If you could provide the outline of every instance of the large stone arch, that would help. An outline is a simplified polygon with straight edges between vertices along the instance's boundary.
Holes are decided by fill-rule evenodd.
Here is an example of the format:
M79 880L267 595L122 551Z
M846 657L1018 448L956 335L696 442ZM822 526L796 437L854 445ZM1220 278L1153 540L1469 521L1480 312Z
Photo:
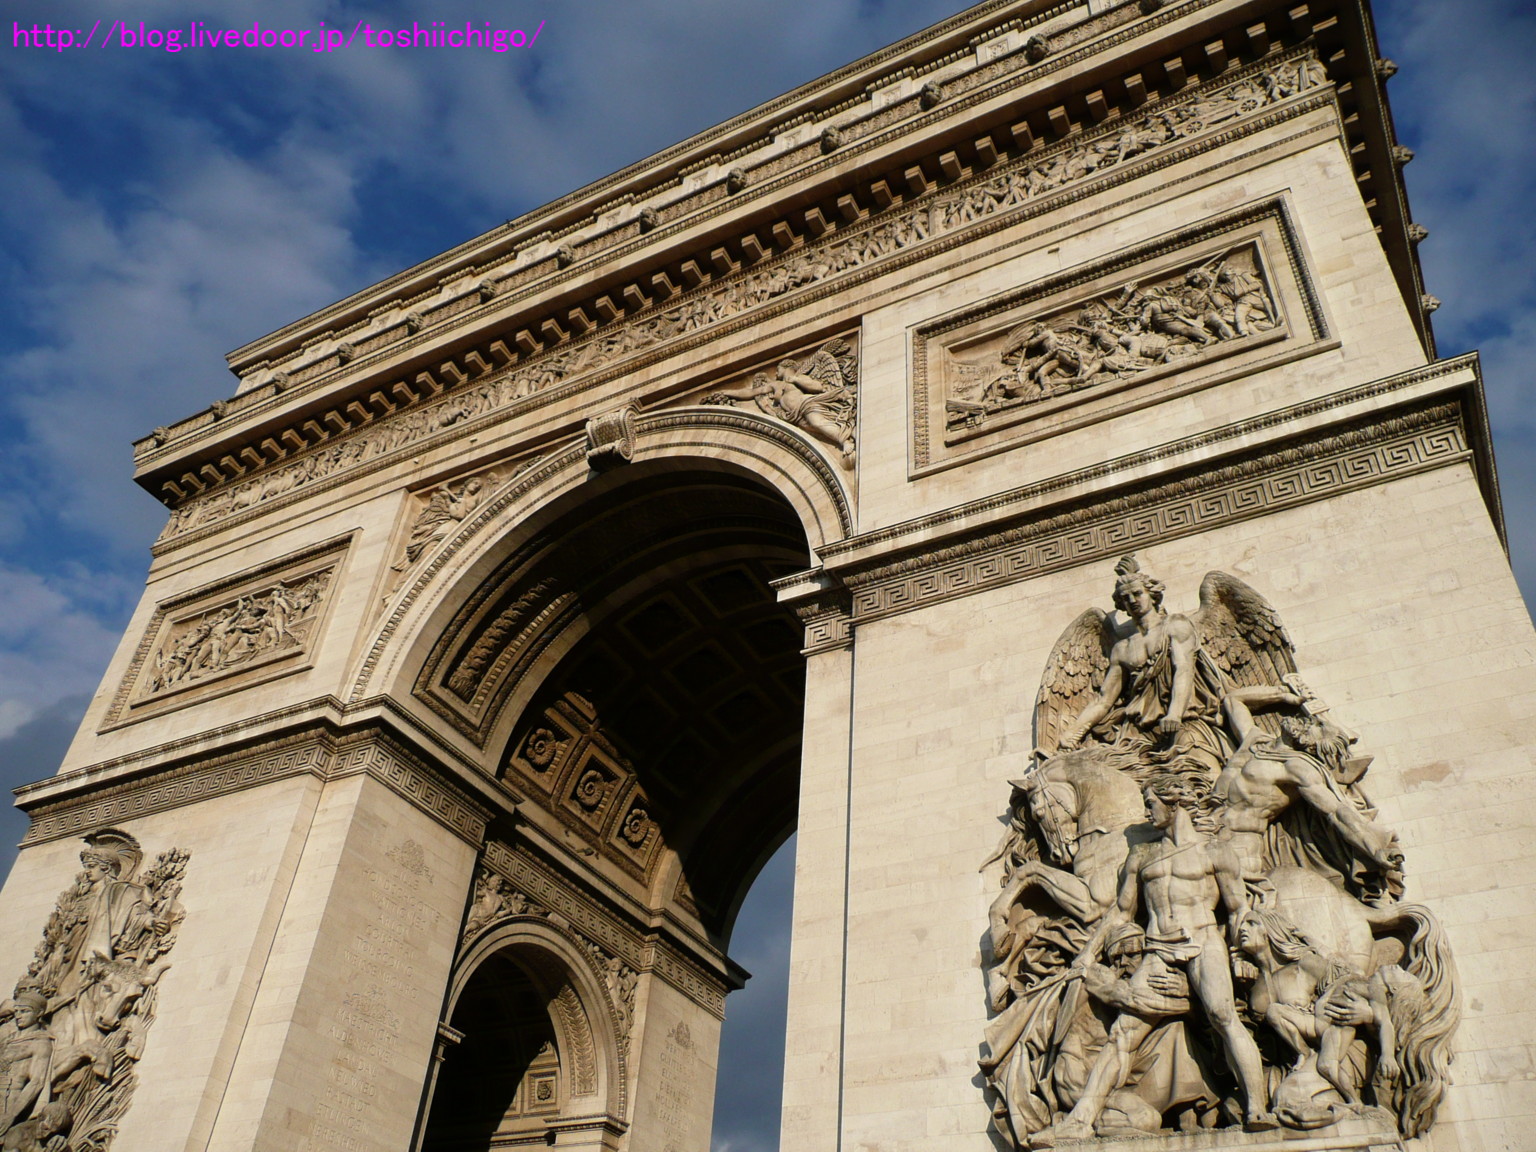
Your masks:
M513 549L590 495L589 486L615 482L616 472L598 473L588 464L588 443L581 441L556 447L510 478L413 572L407 582L390 597L380 623L358 665L349 698L354 702L381 696L406 697L414 666L471 589L478 586ZM754 413L711 407L687 407L634 415L630 464L617 471L627 473L661 466L748 476L768 485L796 512L813 558L825 544L848 537L855 530L847 482L808 437L791 427Z
M851 532L848 497L838 471L798 431L755 414L704 407L621 414L627 459L606 467L592 449L599 436L558 448L500 484L396 590L356 683L355 703L387 698L416 715L515 798L516 807L492 824L470 894L466 936L441 1021L451 1043L460 996L571 1002L551 1031L573 1056L588 1052L604 1072L604 1120L583 1114L570 1122L615 1135L633 1121L653 1135L708 1120L723 996L747 976L725 954L735 914L757 871L796 826L804 702L804 632L771 584L815 565L816 549ZM587 1021L600 1006L607 1020L583 1031L571 1011L578 995Z

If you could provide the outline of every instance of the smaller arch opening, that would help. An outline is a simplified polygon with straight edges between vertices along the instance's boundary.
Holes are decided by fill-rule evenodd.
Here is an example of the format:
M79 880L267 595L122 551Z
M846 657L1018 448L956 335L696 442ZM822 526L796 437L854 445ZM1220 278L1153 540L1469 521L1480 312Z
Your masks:
M493 1148L525 1145L546 1137L575 1112L580 1096L592 1097L597 1088L590 1056L591 1041L573 988L552 965L528 965L512 947L488 956L469 977L454 1007L449 1024L458 1041L448 1046L438 1073L420 1152L485 1152Z

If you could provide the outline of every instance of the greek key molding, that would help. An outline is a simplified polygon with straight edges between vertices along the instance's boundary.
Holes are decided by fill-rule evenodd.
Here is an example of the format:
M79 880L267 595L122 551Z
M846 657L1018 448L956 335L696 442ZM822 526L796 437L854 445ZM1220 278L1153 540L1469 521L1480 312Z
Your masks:
M830 569L841 556L883 545L901 550L904 540L931 537L949 524L1023 507L1055 493L1095 484L1116 475L1261 435L1267 431L1332 411L1467 372L1480 381L1478 355L1470 353L1389 377L1382 378L1184 438L1022 486L925 516L822 545L818 551ZM1488 442L1486 418L1480 407L1471 414L1479 441ZM1497 525L1502 523L1497 509L1490 500L1490 511Z
M413 756L377 737L370 737L357 746L338 751L328 774L333 779L364 772L380 782L471 844L482 844L490 813L483 807L466 803L435 779Z
M532 354L511 367L353 429L349 418L338 416L345 429L293 458L215 486L178 504L156 547L156 554L340 483L340 474L361 475L422 451L420 442L452 428L442 443L483 429L513 413L556 402L848 288L959 246L1311 110L1333 105L1333 89L1309 49L1301 49L1237 70L1220 83L1158 101L1137 115L1147 134L1133 141L1123 120L1089 130L924 195L870 219L677 296L664 307Z
M152 778L117 784L92 793L88 798L46 805L31 811L31 823L21 842L25 846L81 834L106 824L121 823L304 774L324 778L330 757L321 743L306 735L302 744L289 744L253 755L248 752L221 757L211 762L189 764L168 770Z
M388 738L373 735L338 738L311 729L269 742L258 748L228 753L206 760L187 760L149 769L131 779L53 801L29 804L27 795L71 781L60 776L18 790L19 802L32 819L22 842L24 846L58 839L112 823L121 823L302 775L310 775L324 781L366 772L470 844L481 844L490 809L456 796L423 765ZM85 787L100 769L86 769L70 775Z
M1292 441L1287 445L1228 466L1191 474L1105 501L1090 503L1031 525L1013 528L846 575L855 625L1116 555L1139 546L1175 539L1471 459L1460 405L1443 403L1361 423L1347 431Z

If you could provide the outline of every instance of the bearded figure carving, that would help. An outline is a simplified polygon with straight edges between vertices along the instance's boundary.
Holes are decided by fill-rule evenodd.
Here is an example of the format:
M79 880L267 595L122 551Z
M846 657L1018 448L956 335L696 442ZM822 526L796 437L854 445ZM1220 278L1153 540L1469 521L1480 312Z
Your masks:
M1036 749L1028 771L1012 782L1007 835L983 869L1001 863L1000 891L989 911L986 985L990 1018L981 1062L999 1134L1019 1149L1171 1131L1291 1129L1326 1134L1348 1124L1395 1141L1428 1131L1444 1092L1459 1009L1453 958L1433 912L1405 900L1404 855L1360 786L1371 759L1297 675L1293 646L1273 606L1245 582L1218 571L1204 577L1196 612L1168 612L1163 584L1127 556L1117 564L1113 614L1089 608L1066 629L1048 658L1034 712Z

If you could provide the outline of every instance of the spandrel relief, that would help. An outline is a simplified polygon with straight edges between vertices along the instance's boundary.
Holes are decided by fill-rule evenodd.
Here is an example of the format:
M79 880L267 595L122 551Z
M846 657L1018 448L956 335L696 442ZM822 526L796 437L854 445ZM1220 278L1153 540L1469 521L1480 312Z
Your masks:
M843 467L850 469L855 465L859 363L857 349L849 339L838 337L823 343L808 355L782 359L770 369L754 371L742 379L708 391L700 401L705 404L751 407L772 418L800 429L825 447L833 450Z
M1116 569L1113 614L1089 608L1067 628L1048 659L1034 710L1036 753L1010 797L1008 833L985 869L1002 863L1001 890L989 910L986 984L990 1019L982 1061L998 1133L1020 1148L1169 1131L1368 1130L1393 1141L1429 1130L1445 1089L1459 1006L1449 945L1432 911L1405 900L1404 855L1394 834L1381 824L1361 784L1370 762L1352 733L1297 675L1293 647L1275 608L1242 580L1214 571L1201 584L1199 609L1185 616L1165 609L1163 585L1127 556Z
M1251 243L1146 280L1130 280L1079 303L1025 319L999 337L948 354L946 424L950 430L980 426L997 413L1033 405L1163 369L1176 370L1277 328L1281 321L1256 244Z
M85 836L81 871L59 899L28 968L8 1001L0 1005L0 1148L44 1148L51 1152L108 1152L137 1083L136 1067L155 1016L158 988L185 913L179 899L189 855L175 847L159 854L149 868L140 872L143 853L134 836L110 828Z

